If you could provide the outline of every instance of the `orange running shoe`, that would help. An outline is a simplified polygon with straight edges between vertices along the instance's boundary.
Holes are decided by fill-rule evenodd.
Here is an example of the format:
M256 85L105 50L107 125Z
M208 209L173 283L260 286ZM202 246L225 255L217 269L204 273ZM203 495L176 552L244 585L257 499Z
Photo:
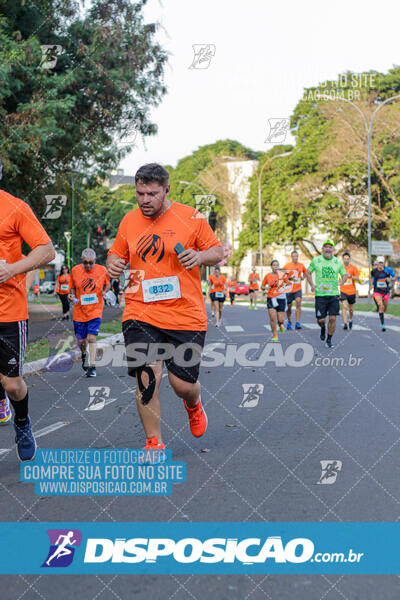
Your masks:
M146 439L146 445L142 450L150 450L146 454L144 458L146 463L157 464L165 462L166 458L165 452L162 451L166 449L164 443L159 443L156 435L154 437Z
M200 396L199 397L197 405L193 408L187 407L185 400L184 405L188 414L190 427L191 432L193 436L197 437L201 437L205 432L207 428L208 422L207 416L205 411L202 406Z
M145 450L150 450L165 449L165 444L163 443L159 443L158 440L157 436L155 436L150 438L146 438L146 446L142 449Z

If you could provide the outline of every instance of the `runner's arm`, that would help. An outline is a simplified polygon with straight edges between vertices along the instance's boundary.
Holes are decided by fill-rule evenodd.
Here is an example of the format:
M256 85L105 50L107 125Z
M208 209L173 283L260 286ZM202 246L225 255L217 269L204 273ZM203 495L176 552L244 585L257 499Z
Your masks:
M312 279L312 273L308 268L305 274L307 280L310 285L312 293L313 292L315 292L315 287L314 283Z
M112 278L119 278L122 273L125 269L126 264L127 264L125 260L121 258L117 255L112 253L107 256L106 267L108 275Z
M111 288L111 284L110 282L106 284L103 287L103 297Z
M39 267L47 264L54 259L55 255L53 244L49 241L47 244L39 245L34 248L27 256L16 262L10 264L4 263L0 263L0 283L4 283L11 278L19 274L26 273Z
M339 282L339 285L340 287L344 285L344 283L350 278L351 280L351 276L347 273L346 273Z
M223 250L222 246L214 246L206 250L201 250L187 249L179 254L178 258L184 268L190 270L196 266L204 265L207 266L213 266L220 262L223 258Z

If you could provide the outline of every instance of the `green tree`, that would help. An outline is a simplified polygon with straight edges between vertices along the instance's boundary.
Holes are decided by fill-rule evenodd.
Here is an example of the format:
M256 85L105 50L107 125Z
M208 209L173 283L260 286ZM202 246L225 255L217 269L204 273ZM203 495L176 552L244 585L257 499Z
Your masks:
M5 168L3 186L8 192L27 200L40 216L45 210L45 194L66 194L70 207L71 197L68 170L77 168L93 182L116 166L130 148L120 148L116 138L133 128L143 136L154 134L158 128L149 118L149 109L160 102L166 90L162 82L167 53L154 41L155 25L145 25L142 10L147 0L93 0L90 8L81 16L77 0L62 0L10 1L0 0L0 116L2 123L0 134L0 155ZM61 46L61 53L56 56L56 65L51 68L42 62L42 45ZM66 225L62 220L48 220L49 234L59 237Z

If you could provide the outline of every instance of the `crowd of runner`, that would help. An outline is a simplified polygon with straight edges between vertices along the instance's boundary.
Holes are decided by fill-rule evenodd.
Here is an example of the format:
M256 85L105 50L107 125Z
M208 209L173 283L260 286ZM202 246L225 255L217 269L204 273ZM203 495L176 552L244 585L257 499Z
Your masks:
M153 163L141 167L135 175L137 208L127 213L122 220L104 266L97 264L94 249L82 249L81 262L70 270L65 264L57 278L55 292L61 301L63 320L69 319L70 301L73 306L72 320L77 344L81 353L82 369L87 377L96 377L96 342L102 320L104 300L110 292L111 280L118 281L123 272L129 271L122 324L129 375L136 378L136 401L146 440L145 449L163 450L165 446L162 438L160 387L164 362L167 369L170 385L183 404L192 434L198 438L206 432L208 420L201 399L199 369L207 328L207 319L199 267L214 268L207 281L215 327L220 327L224 303L229 292L230 306L234 304L237 281L222 274L218 265L224 257L221 244L204 216L192 207L170 200L169 173L160 165ZM26 202L0 190L0 423L10 422L13 412L17 456L22 461L33 460L37 448L29 416L28 389L22 376L28 329L28 312L27 291L32 283L32 272L54 260L55 252L49 236ZM271 271L261 280L256 268L248 275L249 309L258 310L260 288L265 292L273 342L279 342L279 334L289 329L301 330L302 281L306 279L315 298L315 314L320 330L320 338L330 348L342 302L343 328L352 330L356 297L356 283L360 281L360 274L347 251L340 257L335 255L334 241L328 239L323 243L321 255L312 259L308 268L300 262L298 253L293 251L290 260L281 269L277 260L271 262ZM384 315L387 309L394 272L385 266L384 257L379 256L369 275L382 330L385 331ZM178 352L167 355L156 353L151 358L143 353L138 359L137 346L144 345L168 345L177 351L185 347L190 356L183 362L176 359ZM22 241L32 249L26 257L21 252Z

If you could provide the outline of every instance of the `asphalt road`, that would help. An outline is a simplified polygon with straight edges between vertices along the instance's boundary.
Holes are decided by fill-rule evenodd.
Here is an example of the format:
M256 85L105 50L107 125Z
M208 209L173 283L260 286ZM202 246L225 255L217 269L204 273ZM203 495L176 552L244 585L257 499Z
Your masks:
M377 317L357 317L357 329L350 332L338 328L332 351L322 346L311 311L304 312L304 329L281 334L281 344L275 344L265 365L254 364L272 334L266 329L266 309L255 312L243 306L225 307L223 328L217 329L211 321L207 335L206 360L213 361L212 343L219 343L218 353L224 352L224 344L231 345L226 365L201 367L202 399L210 421L206 435L200 439L192 438L181 401L174 396L165 376L162 385L164 439L175 460L187 462L187 482L175 485L170 497L35 497L32 484L20 482L11 426L0 428L0 448L11 451L1 452L0 507L3 521L334 521L397 521L400 516L399 415L398 384L400 321L387 318L387 333L380 332ZM131 599L140 600L267 599L326 600L391 600L399 597L399 578L395 576L246 575L194 576L23 576L0 576L1 600L70 599L72 595L87 600ZM77 363L70 371L29 377L31 415L41 448L141 448L144 438L134 403L134 382L123 367L99 366L97 379L87 380ZM88 386L109 386L109 400L102 411L85 411L89 400ZM321 484L321 461L341 461L341 468L334 483ZM233 344L243 353L243 345L260 343L260 349L249 347L245 359L232 360ZM243 385L259 391L254 397L244 397ZM59 427L48 433L43 429L51 425Z

